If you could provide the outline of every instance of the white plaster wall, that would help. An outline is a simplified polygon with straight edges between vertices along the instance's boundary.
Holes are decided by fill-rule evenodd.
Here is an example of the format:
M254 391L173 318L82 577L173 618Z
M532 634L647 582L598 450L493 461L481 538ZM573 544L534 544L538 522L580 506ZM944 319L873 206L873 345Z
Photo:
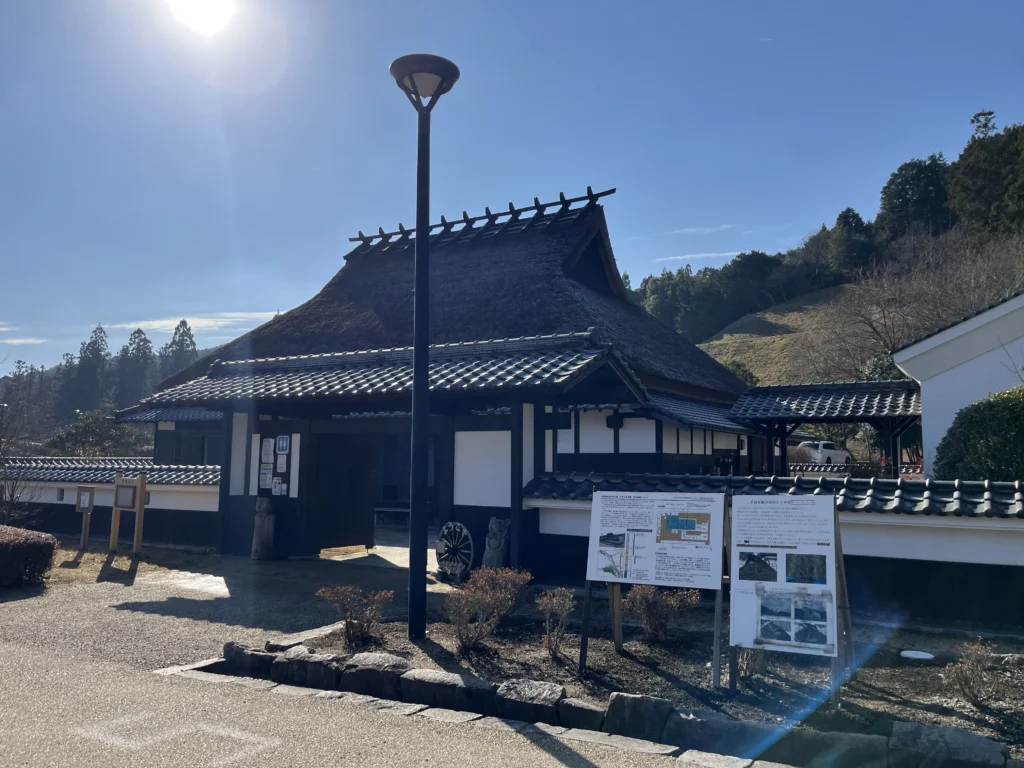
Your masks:
M718 432L713 432L713 449L737 450L738 442L737 435L728 433Z
M844 554L852 555L915 560L982 564L1024 565L1024 522L1013 520L914 516L843 512L839 515ZM551 502L526 500L525 506L539 508L539 533L589 537L591 508L589 502ZM546 503L557 506L542 506Z
M1012 366L1011 359L1015 361L1018 367L1024 363L1024 336L1006 345L1006 350L998 347L935 376L921 381L922 421L925 473L931 475L937 446L960 410L975 401L1020 385L1022 381Z
M692 441L693 437L690 428L679 428L679 453L681 454L688 455L692 453Z
M656 453L656 441L655 437L656 425L655 420L640 418L626 418L619 433L619 445L620 453Z
M233 496L245 495L247 444L246 439L248 427L248 415L244 413L232 413L232 433L230 449L229 494Z
M580 453L614 453L614 430L607 427L607 417L614 412L610 410L590 410L579 412L580 428Z
M577 412L569 412L570 422L570 429L561 429L557 431L557 443L558 453L574 453L574 431L573 427L577 416Z
M663 430L663 453L670 454L678 454L677 443L677 435L678 431L677 427L665 423Z
M511 435L509 431L456 431L454 435L455 456L454 477L454 505L472 506L509 507L511 498L510 488L511 462Z
M154 486L147 487L150 498L147 508L178 510L208 511L215 512L219 510L219 486ZM28 503L47 504L64 504L73 507L76 501L77 485L47 484L40 484L25 489L22 496ZM113 486L95 485L94 506L110 506L113 501ZM58 489L65 489L64 500L58 501Z

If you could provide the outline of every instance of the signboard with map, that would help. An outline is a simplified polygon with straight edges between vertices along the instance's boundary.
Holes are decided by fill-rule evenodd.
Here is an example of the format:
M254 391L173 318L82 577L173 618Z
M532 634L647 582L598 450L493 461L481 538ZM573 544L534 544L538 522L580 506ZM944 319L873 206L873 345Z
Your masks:
M587 578L596 581L720 590L722 581L724 494L682 493L595 492L593 496Z

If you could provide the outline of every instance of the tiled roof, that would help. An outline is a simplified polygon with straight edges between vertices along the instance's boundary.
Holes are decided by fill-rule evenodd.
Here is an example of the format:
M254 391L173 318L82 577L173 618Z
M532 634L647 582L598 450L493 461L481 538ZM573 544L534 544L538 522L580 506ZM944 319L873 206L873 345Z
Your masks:
M798 478L595 473L549 473L535 478L524 488L524 498L590 500L594 491L669 492L725 492L731 494L836 494L840 511L975 517L996 517L1024 519L1024 482L953 481L838 478Z
M659 394L650 394L650 406L654 411L681 425L739 434L749 434L755 431L751 426L742 424L733 419L730 414L730 406Z
M114 420L119 423L187 422L219 421L224 417L222 412L198 407L192 408L147 408L137 406L114 413Z
M170 485L218 485L220 480L220 467L213 465L155 465L152 459L143 457L89 458L63 457L25 457L9 459L4 472L20 477L25 482L72 484L112 484L118 471L123 472L126 478L135 478L140 471L147 471L147 486Z
M799 422L857 421L891 417L920 416L920 386L912 380L893 380L838 383L754 387L743 393L729 411L732 418L755 421L772 420Z
M931 338L964 322L987 312L998 307L1003 304L1024 295L1024 289L1011 293L976 311L944 325L892 350L893 353L900 352L925 340Z
M215 364L207 375L156 394L144 401L148 404L225 403L237 400L296 398L311 399L405 394L411 391L413 375L412 348L391 349L223 362ZM590 332L511 339L432 345L430 356L430 388L432 392L484 391L542 387L563 391L597 367L609 361L629 385L642 393L642 386L615 353L596 344Z
M852 474L859 470L875 468L875 465L858 462L849 464L789 464L789 473L807 473L818 474L822 473L841 474ZM921 465L907 464L900 464L900 475L914 474L923 475L923 469Z

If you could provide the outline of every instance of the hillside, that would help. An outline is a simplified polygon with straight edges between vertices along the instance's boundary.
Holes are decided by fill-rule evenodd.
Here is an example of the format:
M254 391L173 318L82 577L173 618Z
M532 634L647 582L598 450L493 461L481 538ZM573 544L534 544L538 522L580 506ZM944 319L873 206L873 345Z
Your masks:
M817 378L807 364L807 357L820 341L821 334L834 332L835 307L844 295L856 289L854 285L842 285L809 293L766 310L749 314L732 323L699 347L724 364L736 361L744 363L757 377L761 385L792 383L813 383Z

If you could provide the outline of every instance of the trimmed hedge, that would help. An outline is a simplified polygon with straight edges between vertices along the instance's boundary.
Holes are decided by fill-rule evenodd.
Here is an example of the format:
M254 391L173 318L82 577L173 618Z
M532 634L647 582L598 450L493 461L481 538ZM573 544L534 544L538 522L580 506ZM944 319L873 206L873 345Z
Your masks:
M960 410L936 450L934 478L947 480L960 479L1002 481L1024 480L1024 386L1019 386L976 402Z
M27 584L31 585L40 584L52 566L58 542L54 535L7 526L0 526L0 587L12 585Z

